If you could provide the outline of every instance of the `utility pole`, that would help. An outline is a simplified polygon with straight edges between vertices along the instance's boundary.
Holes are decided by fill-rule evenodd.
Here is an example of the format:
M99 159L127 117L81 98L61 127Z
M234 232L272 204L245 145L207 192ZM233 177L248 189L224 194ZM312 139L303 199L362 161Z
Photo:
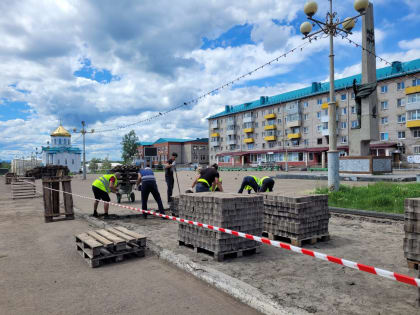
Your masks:
M85 135L88 133L94 133L94 129L91 129L91 131L87 131L85 121L83 121L81 123L82 125L82 129L79 131L76 130L78 129L73 129L73 132L76 133L80 133L82 134L83 142L83 180L86 180L86 148Z

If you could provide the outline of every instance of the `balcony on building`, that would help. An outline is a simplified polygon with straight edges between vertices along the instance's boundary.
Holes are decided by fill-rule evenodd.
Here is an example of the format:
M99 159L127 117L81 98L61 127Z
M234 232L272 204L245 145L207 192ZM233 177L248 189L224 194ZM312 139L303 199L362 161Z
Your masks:
M420 108L420 93L415 93L407 95L406 106L406 110L408 111L419 110ZM416 86L416 87L420 87L420 86Z
M287 116L287 122L286 126L289 128L298 127L300 127L302 122L301 117L302 116L298 113L290 115Z
M227 142L228 145L236 145L237 144L237 140L235 139L228 139Z
M301 112L301 106L299 101L295 101L295 102L290 103L286 105L286 115L300 114Z
M278 138L274 135L270 135L272 136L267 136L263 139L266 141L276 141L277 139Z
M216 139L211 139L210 142L210 146L212 147L216 147L220 146L221 142L219 138L214 138Z
M244 133L253 133L254 132L254 128L245 128L243 129Z
M215 133L211 133L210 136L211 138L215 138L220 137L220 134L217 132L213 132Z
M275 130L277 128L275 124L268 124L270 125L266 125L264 128L264 130Z
M266 114L264 117L264 119L268 120L271 119L276 119L276 114L274 113L269 113L271 114Z
M328 109L328 102L326 102L321 105L321 109ZM338 102L336 102L336 106L338 107Z
M245 138L244 141L244 143L254 143L254 138Z
M243 119L243 123L250 123L254 121L254 116L253 118L252 112L248 112L244 114Z
M299 132L297 133L292 133L287 135L288 139L297 139L301 138L301 133Z
M232 135L236 134L236 129L235 125L228 125L227 127L226 134L228 135Z
M210 127L211 129L215 129L219 128L218 120L216 118L214 121L213 119L210 123Z
M416 93L420 93L420 85L416 85L418 86L414 86L408 87L405 89L406 95L408 95Z
M415 128L420 127L420 111L418 108L417 110L407 111L406 116L406 127L409 128Z

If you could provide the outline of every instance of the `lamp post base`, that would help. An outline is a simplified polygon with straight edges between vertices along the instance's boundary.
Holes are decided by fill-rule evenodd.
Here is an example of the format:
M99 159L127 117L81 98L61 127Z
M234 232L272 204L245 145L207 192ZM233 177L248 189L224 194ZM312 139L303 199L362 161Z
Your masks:
M328 187L330 191L338 191L339 187L339 153L336 149L335 151L328 151Z

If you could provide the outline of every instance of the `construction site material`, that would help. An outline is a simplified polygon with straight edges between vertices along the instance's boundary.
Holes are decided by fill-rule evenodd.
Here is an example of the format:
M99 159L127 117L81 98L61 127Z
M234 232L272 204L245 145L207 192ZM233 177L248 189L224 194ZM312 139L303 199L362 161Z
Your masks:
M145 256L146 242L146 237L142 235L127 229L124 227L118 226L113 228L101 229L75 235L76 241L76 246L78 251L86 261L90 267L95 268L105 263L122 261L126 258L134 256L141 257Z
M289 241L292 245L300 247L303 242L307 241L311 244L315 244L319 239L324 241L329 240L328 224L330 216L328 206L328 195L321 195L293 197L270 193L263 193L264 199L264 231L270 239L285 241Z
M111 174L115 174L113 173L119 172L122 178L118 181L133 181L137 180L138 174L140 168L138 166L132 165L118 165L113 168L108 172Z
M178 206L179 216L187 220L199 221L226 229L231 229L255 235L261 235L263 226L263 197L259 195L246 196L239 194L217 193L210 193L186 194L180 196ZM222 233L216 231L206 230L196 226L188 224L179 224L178 235L179 244L194 248L198 252L204 252L212 255L215 260L222 261L226 258L231 257L240 257L243 255L257 253L260 244L252 240L239 238L233 235Z
M420 198L414 198L410 199L405 199L405 222L404 227L405 235L403 243L404 256L407 260L408 267L412 269L419 269L420 261Z
M57 165L47 165L45 166L39 166L32 169L26 171L26 176L33 177L36 179L40 179L44 177L57 177L68 176L70 171L69 170L67 166Z
M15 173L9 173L11 172L5 174L5 183L6 185L11 184L12 180L16 175Z
M71 187L71 177L43 177L42 181L43 189L44 211L45 222L51 222L61 220L70 220L74 219L73 203L73 199ZM64 213L60 212L60 182L62 187L64 204Z
M12 181L11 182L11 187L12 199L17 199L32 198L36 197L36 194L35 179L31 177L11 177Z
M174 197L172 197L172 201L169 202L170 211L173 216L179 216L179 211L178 209L179 205L179 201L180 197L178 196Z

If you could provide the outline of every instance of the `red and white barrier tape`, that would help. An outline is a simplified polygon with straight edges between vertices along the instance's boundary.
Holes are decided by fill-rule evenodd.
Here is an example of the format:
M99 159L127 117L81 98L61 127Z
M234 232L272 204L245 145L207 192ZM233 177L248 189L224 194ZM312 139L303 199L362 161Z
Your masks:
M361 271L373 274L396 281L419 287L420 287L420 279L374 267L332 256L284 243L278 241L274 241L267 238L257 236L219 227L180 218L168 215L162 214L156 212L110 202L108 202L109 204L120 207L139 212L152 215L170 220L193 225L211 230L229 234L276 247L288 250L301 254L309 256L344 266ZM47 187L42 188L65 193L78 197L95 201L102 201L89 197L54 189Z

